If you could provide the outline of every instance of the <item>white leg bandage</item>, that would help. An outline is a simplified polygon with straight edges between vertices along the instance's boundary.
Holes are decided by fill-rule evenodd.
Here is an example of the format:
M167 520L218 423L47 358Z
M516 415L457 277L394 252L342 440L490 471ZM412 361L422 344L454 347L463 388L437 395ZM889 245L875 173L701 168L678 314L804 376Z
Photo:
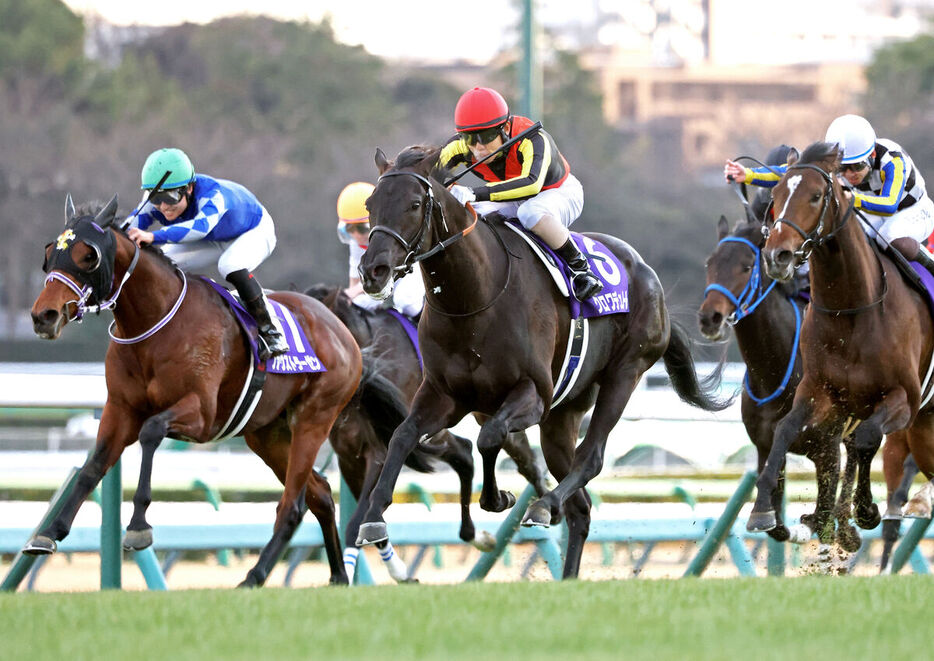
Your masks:
M353 585L356 566L359 553L359 549L355 547L346 547L343 556L343 561L349 584Z
M386 565L390 575L395 581L400 582L405 581L408 577L406 565L395 553L392 544L388 540L383 543L377 545L381 558Z

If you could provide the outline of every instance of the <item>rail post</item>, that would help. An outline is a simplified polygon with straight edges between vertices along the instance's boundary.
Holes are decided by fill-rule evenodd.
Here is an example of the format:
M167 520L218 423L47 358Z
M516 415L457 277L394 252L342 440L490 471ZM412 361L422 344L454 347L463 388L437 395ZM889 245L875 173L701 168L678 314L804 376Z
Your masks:
M689 565L683 576L700 576L709 564L717 549L726 539L743 505L749 498L754 487L757 477L756 471L747 471L741 480L739 485L734 493L727 502L724 512L711 528L701 547Z
M929 573L926 563L921 555L921 562L917 561L915 553L921 554L917 547L931 523L931 518L914 519L914 521L893 553L891 561L891 573L896 574L900 571L908 560L912 558L912 568L918 573Z

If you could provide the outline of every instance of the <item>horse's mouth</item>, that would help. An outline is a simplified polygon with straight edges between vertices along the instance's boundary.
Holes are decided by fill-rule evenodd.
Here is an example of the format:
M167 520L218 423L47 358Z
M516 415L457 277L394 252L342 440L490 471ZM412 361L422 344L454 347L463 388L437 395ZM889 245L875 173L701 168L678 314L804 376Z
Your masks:
M707 340L717 342L725 340L728 334L726 324L722 324L716 328L702 328L701 333Z
M387 299L392 295L394 284L393 278L388 278L382 288L376 292L369 292L365 286L364 289L371 298L382 301Z

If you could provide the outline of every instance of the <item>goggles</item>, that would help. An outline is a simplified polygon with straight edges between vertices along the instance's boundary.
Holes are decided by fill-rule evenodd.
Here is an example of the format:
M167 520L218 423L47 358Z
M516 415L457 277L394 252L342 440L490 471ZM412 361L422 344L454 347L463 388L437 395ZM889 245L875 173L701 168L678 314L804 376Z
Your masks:
M173 206L179 203L185 195L188 186L166 190L161 190L153 194L149 199L150 203L155 207L159 207L165 204Z
M362 222L350 223L343 221L339 221L337 228L338 236L342 243L350 245L356 244L357 245L365 244L370 230L370 226L369 222Z
M858 173L863 171L869 167L868 161L861 161L854 163L846 164L841 167L841 172L853 172Z
M477 131L459 133L459 136L470 146L477 144L489 144L502 134L502 125Z

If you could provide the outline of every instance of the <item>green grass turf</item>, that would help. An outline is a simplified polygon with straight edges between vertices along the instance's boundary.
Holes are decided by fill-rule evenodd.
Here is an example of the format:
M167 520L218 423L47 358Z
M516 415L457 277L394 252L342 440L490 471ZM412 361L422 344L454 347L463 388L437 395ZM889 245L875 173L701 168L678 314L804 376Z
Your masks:
M0 659L115 659L227 660L243 659L404 660L637 659L692 661L696 659L807 659L811 660L929 658L934 634L930 619L934 602L934 578L912 575L876 578L818 577L766 579L503 583L442 586L413 585L346 588L234 590L161 592L33 593L0 594Z

